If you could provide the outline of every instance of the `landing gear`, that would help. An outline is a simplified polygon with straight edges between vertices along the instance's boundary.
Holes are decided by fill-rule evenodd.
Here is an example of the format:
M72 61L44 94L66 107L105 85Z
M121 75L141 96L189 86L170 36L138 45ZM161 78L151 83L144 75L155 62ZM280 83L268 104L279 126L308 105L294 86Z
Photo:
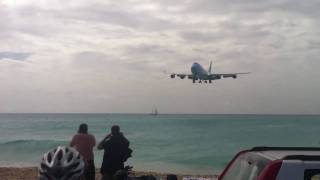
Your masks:
M201 79L200 81L199 79L199 83L202 83Z
M207 81L205 81L203 82L207 83Z
M212 82L211 78L209 81L210 85Z

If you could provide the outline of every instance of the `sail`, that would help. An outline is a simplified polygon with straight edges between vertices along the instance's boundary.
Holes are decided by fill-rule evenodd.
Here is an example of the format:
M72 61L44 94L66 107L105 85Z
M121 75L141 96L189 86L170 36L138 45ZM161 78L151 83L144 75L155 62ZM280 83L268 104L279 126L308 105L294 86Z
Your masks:
M152 111L151 115L158 115L158 112L157 108L153 108L155 109L152 109Z

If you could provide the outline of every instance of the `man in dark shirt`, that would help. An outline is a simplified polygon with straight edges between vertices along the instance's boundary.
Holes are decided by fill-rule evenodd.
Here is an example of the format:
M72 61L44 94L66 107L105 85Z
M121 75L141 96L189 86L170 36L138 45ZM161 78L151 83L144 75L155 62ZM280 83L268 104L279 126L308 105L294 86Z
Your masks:
M124 168L124 163L131 155L132 150L129 149L129 142L120 131L120 127L116 125L111 127L111 133L109 134L99 143L98 148L100 150L104 150L103 162L102 163L101 168L102 180L108 180L112 179L114 174L119 170Z

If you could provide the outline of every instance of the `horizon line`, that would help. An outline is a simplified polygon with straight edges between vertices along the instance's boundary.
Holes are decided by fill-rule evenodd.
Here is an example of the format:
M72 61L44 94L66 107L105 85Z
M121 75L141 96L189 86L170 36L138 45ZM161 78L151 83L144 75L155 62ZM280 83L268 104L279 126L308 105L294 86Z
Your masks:
M87 112L0 112L0 116L2 114L61 114L59 115L64 114L88 114L86 115L95 114L102 114L100 115L107 114L114 114L133 115L154 115L151 113L139 113L121 112L112 113L110 112L99 112L95 113ZM160 113L157 115L320 115L320 114L297 114L291 113L293 114L285 113L244 113Z

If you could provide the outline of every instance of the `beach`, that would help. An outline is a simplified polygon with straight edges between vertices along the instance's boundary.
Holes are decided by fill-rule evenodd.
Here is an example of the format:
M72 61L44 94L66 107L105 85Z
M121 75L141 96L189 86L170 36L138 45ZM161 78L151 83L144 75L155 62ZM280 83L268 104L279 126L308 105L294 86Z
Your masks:
M0 167L0 174L1 180L34 180L38 179L38 172L37 167ZM165 179L167 175L166 173L146 172L140 172L133 171L131 175L129 176L135 176L152 175L159 178L160 179L164 180ZM218 176L214 175L195 175L179 174L175 174L177 175L179 180L180 180L184 177L202 177L211 178L215 179ZM100 177L99 169L96 169L96 180L100 180L101 176Z

